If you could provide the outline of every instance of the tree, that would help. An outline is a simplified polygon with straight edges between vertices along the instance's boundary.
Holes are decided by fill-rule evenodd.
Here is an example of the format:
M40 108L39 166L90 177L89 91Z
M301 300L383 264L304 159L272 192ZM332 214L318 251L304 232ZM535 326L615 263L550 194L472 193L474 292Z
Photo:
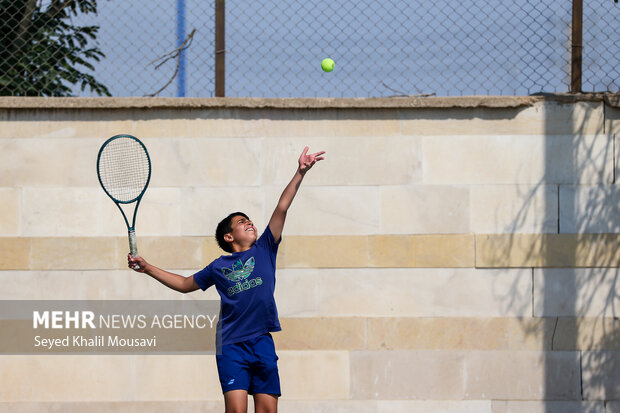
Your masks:
M0 37L2 42L0 46L0 95L27 96L72 96L72 86L79 85L82 91L87 87L96 94L110 96L109 90L84 69L94 70L93 61L100 61L105 55L97 46L91 47L90 42L95 41L100 26L77 26L72 24L71 18L80 14L97 13L97 0L53 0L45 2L38 0L0 0Z

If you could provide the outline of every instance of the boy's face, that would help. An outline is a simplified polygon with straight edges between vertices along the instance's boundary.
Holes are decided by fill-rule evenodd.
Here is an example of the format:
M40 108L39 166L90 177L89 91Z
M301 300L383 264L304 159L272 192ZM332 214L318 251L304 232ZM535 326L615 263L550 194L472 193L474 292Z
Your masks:
M256 241L257 237L257 231L252 221L242 216L234 216L231 222L231 229L230 235L232 235L232 240L227 242L235 242L241 245L251 245Z

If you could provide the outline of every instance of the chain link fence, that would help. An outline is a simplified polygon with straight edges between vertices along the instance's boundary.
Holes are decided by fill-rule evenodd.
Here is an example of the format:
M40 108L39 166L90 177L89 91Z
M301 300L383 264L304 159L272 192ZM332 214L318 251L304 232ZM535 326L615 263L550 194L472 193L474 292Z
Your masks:
M289 0L229 0L225 2L225 47L221 52L225 60L225 96L238 97L372 97L414 95L522 95L570 91L571 80L572 2L564 0L515 0L508 2L493 0L447 0L438 2L395 0ZM0 86L1 95L154 96L210 97L215 95L216 1L182 0L0 0L0 35L1 39ZM620 5L612 0L584 0L582 91L620 92ZM336 60L336 69L324 74L319 65L325 56Z

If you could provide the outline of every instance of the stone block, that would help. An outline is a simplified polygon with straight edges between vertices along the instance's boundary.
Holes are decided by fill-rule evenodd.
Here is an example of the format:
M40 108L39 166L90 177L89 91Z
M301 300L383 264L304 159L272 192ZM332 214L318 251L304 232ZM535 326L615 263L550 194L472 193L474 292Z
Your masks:
M302 318L284 318L279 318L283 330L273 335L277 349L282 350L364 350L366 345L366 319L353 317L345 318L330 317Z
M605 413L619 413L620 411L620 401L609 401L605 403L606 408Z
M583 318L565 317L557 318L557 326L554 333L553 350L604 350L615 351L620 350L620 320L614 317L589 317Z
M586 351L582 353L581 367L582 369L583 391L583 396L585 400L620 400L620 351Z
M142 199L137 212L135 226L135 230L138 237L146 235L155 236L177 236L181 234L181 211L182 207L181 196L181 190L177 188L148 188ZM127 234L127 227L117 206L109 197L104 195L99 197L101 214L98 218L98 234L106 236L121 236ZM136 203L121 205L131 226Z
M251 186L261 184L261 140L257 138L246 138L236 139L207 137L203 138L185 139L180 135L174 133L175 138L163 138L153 139L146 142L153 166L152 179L151 184L155 187L177 187L181 185L186 186L210 187L225 186Z
M531 350L551 350L551 340L555 320L549 320L537 318L509 318L505 317L481 318L444 317L424 318L411 317L389 318L368 318L368 349L373 350L500 350L510 351Z
M121 267L123 258L126 267L126 252L124 256L120 251L128 251L128 246L122 250L118 247L118 239L114 238L77 237L55 238L32 238L30 242L31 246L31 263L30 268L34 270L80 270L103 269L115 269Z
M399 118L399 112L395 110L385 110L369 112L363 109L339 109L318 110L312 109L302 109L293 111L287 110L272 109L261 111L260 114L262 121L264 135L268 137L339 137L388 136L401 135L401 122Z
M31 252L31 238L15 237L0 237L0 270L24 270L30 268Z
M340 270L322 270L318 280L320 292L320 314L327 316L413 317L489 317L512 316L531 316L531 270L524 269L512 270L438 269L374 269Z
M464 395L464 385L466 381L464 367L464 354L460 352L442 351L352 351L351 356L351 399L403 400L412 399L435 400L462 400Z
M615 309L620 305L620 294L610 294L610 291L617 291L617 281L620 269L616 268L550 268L546 269L535 269L534 274L534 316L595 317L616 317Z
M402 134L419 134L431 136L457 134L467 131L473 135L532 135L559 134L568 135L577 133L584 134L601 133L605 116L602 103L596 102L579 102L575 104L563 104L556 102L538 102L530 106L514 108L479 108L475 109L458 107L446 108L440 111L415 109L409 110L401 110L402 126Z
M613 119L609 119L609 124L606 128L613 137L614 135L614 144L615 152L614 156L615 164L615 176L618 177L620 176L620 117L620 108L616 108L613 113L615 117ZM618 182L617 177L614 183L617 184ZM610 118L612 116L610 113Z
M337 187L301 187L288 212L283 236L294 235L359 235L374 234L380 232L380 199L378 187ZM275 207L283 188L271 188L266 191L267 197L266 205L271 204Z
M15 188L0 188L0 236L15 236L20 234L20 211L19 213L20 205L20 191Z
M199 300L220 300L214 287L203 293L200 289L194 293L184 295L168 288L145 274L136 273L128 269L122 270L94 270L80 271L76 270L26 271L0 271L0 282L3 288L0 292L0 299L5 300L148 300L180 300L184 299ZM192 275L192 271L169 269L171 272L186 276Z
M474 267L474 236L469 234L454 234L436 235L376 235L368 237L369 267L427 267L432 268L455 267Z
M47 282L62 281L71 285L66 291L77 290L77 294L69 297L73 299L100 300L173 300L182 298L181 294L166 287L145 274L137 273L125 267L125 269L112 271L108 270L98 271L72 271L68 272L52 271L48 273Z
M618 105L617 99L615 105L606 104L605 109L605 131L610 134L614 135L618 138L620 138L620 105ZM619 148L616 145L617 153Z
M83 412L96 413L107 413L111 412L120 413L164 413L172 411L180 413L198 413L224 411L223 397L221 401L204 400L194 401L183 401L179 400L169 401L148 401L100 402L96 401L90 402L26 402L0 403L0 413L45 413L43 412L56 413L60 412L67 413L79 413Z
M491 401L475 401L457 400L451 401L442 400L438 401L432 400L377 400L377 413L427 413L431 412L444 413L492 413L491 406Z
M143 256L150 262L159 267L164 268L186 269L193 270L203 268L203 259L202 255L204 243L202 237L142 237L139 241L139 254ZM125 244L122 240L117 250L123 251L123 261L126 267L126 255L129 247L124 245Z
M96 139L48 138L34 138L30 139L0 139L0 186L25 187L92 187L99 186L96 170L96 159L99 148L102 142Z
M98 225L100 215L99 198L104 192L95 188L64 188L23 188L22 193L22 203L20 209L22 234L28 236L92 236L98 233Z
M366 267L368 262L368 242L367 237L361 236L291 236L283 238L282 247L284 250L284 265L288 268L355 268Z
M604 122L607 114L604 106L602 102L585 102L566 103L558 102L545 102L541 105L543 110L541 113L544 118L543 124L547 134L551 133L556 134L578 134L582 135L593 134L598 134L604 131Z
M279 316L290 317L313 317L318 315L319 311L319 289L318 282L319 270L313 269L296 270L284 269L279 269L276 273L276 285L275 296L278 307Z
M305 146L309 146L309 153L314 153L322 150L326 151L325 160L318 163L304 178L304 186L322 185L326 186L371 185L403 185L422 182L421 138L414 136L342 136L336 139L323 136L317 137L265 139L263 150L263 183L265 184L284 187L290 181L297 166L296 162Z
M277 203L277 199L265 206L265 197L264 190L257 188L236 186L229 188L213 188L195 187L183 189L180 208L181 212L181 234L186 235L214 236L216 228L219 222L233 212L243 212L249 216L262 234ZM269 217L265 221L266 209L268 209Z
M63 300L96 299L100 298L99 294L94 295L89 293L109 294L107 298L116 299L129 299L129 297L115 296L114 292L120 289L116 281L123 279L117 275L106 274L90 271L68 271L57 270L53 271L0 271L0 281L3 286L0 296L1 300Z
M615 267L620 265L620 250L616 247L620 236L616 234L481 234L476 236L476 267L482 268L505 267Z
M43 110L27 110L11 111L9 120L2 123L0 138L18 139L23 138L61 139L68 138L77 138L82 139L108 137L121 133L134 133L132 130L133 120L126 120L128 115L119 115L118 111L103 109L99 110L83 110L65 109Z
M611 183L613 178L612 141L608 135L541 135L526 135L518 136L508 134L504 135L449 135L438 137L424 137L423 156L424 182L428 184L452 185L457 184L491 185L496 184L524 184L539 185L562 184L588 184Z
M619 207L620 199L620 188L615 185L606 185L590 186L583 185L579 186L560 186L559 208L560 220L560 233L617 233L620 229Z
M470 233L469 223L470 219L470 191L468 187L428 185L419 185L415 186L385 186L381 188L381 234L416 234L439 233Z
M558 229L558 191L557 186L543 185L530 186L520 185L473 185L471 189L471 230L475 233L557 233Z
M287 399L298 400L338 400L349 399L351 390L350 383L350 369L349 352L345 351L290 351L279 351L278 354L280 359L278 363L281 383L282 393Z
M205 236L201 238L203 242L202 255L203 258L201 268L204 268L214 260L220 256L226 254L219 246L216 241L214 236Z
M154 356L135 356L134 364L136 380L132 385L136 400L148 401L153 400L217 400L222 398L221 388L217 373L217 369L214 356L180 355L160 355Z
M548 400L540 401L506 401L498 400L492 402L492 413L605 413L605 405L603 402L575 401L552 401Z
M476 400L485 399L498 400L581 400L579 352L484 351L467 353L465 367L466 373L465 398Z
M150 108L148 112L139 110L132 113L131 132L140 137L161 139L173 136L180 138L211 138L215 139L228 138L241 138L263 136L263 119L258 111L240 108L214 108L182 110L180 114L178 108Z
M283 395L278 402L278 411L282 413L363 413L377 413L376 401L360 400L310 400L306 401L292 400L287 399L287 395Z
M39 401L54 402L93 401L124 401L134 399L136 382L135 363L131 356L60 356L56 357L44 356L0 356L0 370L4 371L0 379L0 399L4 402L35 402Z

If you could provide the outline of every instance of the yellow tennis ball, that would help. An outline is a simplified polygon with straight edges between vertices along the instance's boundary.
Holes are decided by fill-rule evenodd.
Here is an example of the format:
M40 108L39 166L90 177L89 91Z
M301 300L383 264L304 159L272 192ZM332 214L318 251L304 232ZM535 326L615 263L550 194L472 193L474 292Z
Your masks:
M334 70L335 64L334 60L333 60L330 58L326 58L322 60L321 65L322 70L326 72L330 72Z

